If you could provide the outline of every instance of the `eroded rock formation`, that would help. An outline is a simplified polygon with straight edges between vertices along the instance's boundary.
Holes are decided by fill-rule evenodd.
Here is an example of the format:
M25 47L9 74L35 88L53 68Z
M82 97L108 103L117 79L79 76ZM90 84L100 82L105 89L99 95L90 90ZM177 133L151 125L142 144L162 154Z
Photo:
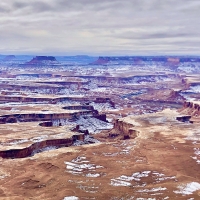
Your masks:
M198 102L184 102L183 108L181 110L182 113L185 113L190 115L194 117L198 117L200 114L200 103Z
M62 139L48 140L40 142L35 143L28 147L21 149L13 149L2 151L0 151L0 157L5 158L24 158L33 155L38 152L41 152L48 148L50 149L54 149L58 148L71 146L73 144L74 140L78 139L82 140L82 135L81 137L77 135L72 138L66 139Z
M121 136L122 134L124 139L128 139L137 137L138 131L136 130L135 129L133 124L131 123L129 123L121 119L117 119L114 124L114 130L115 132L120 134Z

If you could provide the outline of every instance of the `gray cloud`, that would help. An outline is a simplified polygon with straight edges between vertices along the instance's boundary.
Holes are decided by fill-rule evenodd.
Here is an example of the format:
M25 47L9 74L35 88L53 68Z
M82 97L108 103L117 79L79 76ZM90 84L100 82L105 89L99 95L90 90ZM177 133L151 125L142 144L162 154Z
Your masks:
M26 9L37 14L39 12L52 11L54 10L52 6L51 5L51 4L39 1L29 2L30 1L22 2L24 1L19 2L21 1L16 2L18 1L14 2L12 6L13 6L13 10L24 10Z
M11 53L56 54L79 54L77 53L99 54L103 55L108 54L134 54L138 53L143 54L150 54L158 52L167 53L172 53L200 54L199 38L200 36L200 25L199 21L200 15L200 4L199 0L167 0L163 1L157 0L153 0L149 1L145 0L114 0L110 1L106 0L75 0L71 1L65 0L8 0L0 4L0 38L1 44L0 53Z

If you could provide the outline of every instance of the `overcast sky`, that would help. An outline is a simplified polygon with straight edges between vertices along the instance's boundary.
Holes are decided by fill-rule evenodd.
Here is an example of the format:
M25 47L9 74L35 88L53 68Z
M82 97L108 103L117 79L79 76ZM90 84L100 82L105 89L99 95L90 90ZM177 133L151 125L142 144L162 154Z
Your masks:
M187 54L200 55L200 0L102 0L9 0L0 1L0 54L17 54L52 55L76 55L80 54L97 55L136 55L177 54Z

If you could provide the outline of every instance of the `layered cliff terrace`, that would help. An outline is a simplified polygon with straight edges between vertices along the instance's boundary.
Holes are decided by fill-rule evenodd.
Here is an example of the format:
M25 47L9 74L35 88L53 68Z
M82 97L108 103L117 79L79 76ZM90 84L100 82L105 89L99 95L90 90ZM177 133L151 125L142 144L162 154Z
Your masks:
M0 106L0 122L1 124L8 123L27 122L32 121L44 121L58 119L70 119L78 117L82 115L93 115L94 111L95 110L91 110L81 109L81 106L78 107L77 110L68 110L58 106L52 105L36 105L32 105L28 104L30 105L18 106L19 105L13 106ZM95 112L96 115L99 112Z
M102 123L106 123L106 115L99 115L97 110L95 110L92 106L82 105L61 106L48 104L42 105L29 104L25 105L14 105L10 106L0 105L0 157L7 158L21 158L34 155L36 153L49 150L73 145L77 140L84 142L85 135L89 134L88 130L79 130L79 126L77 126L76 121L82 117L91 118L102 121Z
M141 139L145 139L150 138L156 134L160 134L175 141L177 140L179 142L184 142L186 137L195 137L195 134L197 134L199 129L199 125L194 123L192 123L193 118L191 118L188 114L181 112L179 112L175 110L166 109L161 112L159 112L151 114L146 114L138 116L129 116L122 118L116 120L115 122L114 129L110 131L110 135L115 133L120 135L123 139L127 139L134 138L137 140L143 138Z
M1 152L6 150L23 149L32 145L39 142L52 140L65 139L69 139L69 144L70 146L73 142L72 136L76 135L80 135L81 133L71 131L73 128L73 126L54 126L48 127L40 126L38 122L29 122L27 123L23 122L21 123L15 123L9 124L9 126L6 124L1 124L0 129L1 129L0 134L0 155L1 157ZM55 145L49 145L52 146L56 146L56 142L55 141Z

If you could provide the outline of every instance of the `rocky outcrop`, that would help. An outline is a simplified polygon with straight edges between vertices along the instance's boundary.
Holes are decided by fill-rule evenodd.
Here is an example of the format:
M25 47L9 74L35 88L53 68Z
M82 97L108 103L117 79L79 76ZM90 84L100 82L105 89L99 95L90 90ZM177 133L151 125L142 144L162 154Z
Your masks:
M185 116L182 117L182 119L178 119L176 120L187 122L185 121L189 121L191 123L199 123L200 121L200 103L196 102L184 102L184 103L183 107L178 111Z
M93 117L105 122L108 122L106 118L106 114L96 114L94 115L93 116Z
M192 102L184 102L183 108L181 110L182 112L186 112L191 115L194 116L196 116L200 114L200 103Z
M28 157L34 155L34 154L42 151L46 149L44 148L58 148L71 146L73 143L73 138L69 138L71 139L64 139L48 140L40 142L35 143L30 146L23 149L12 149L4 151L0 151L0 157L5 158L23 158Z
M12 149L8 150L0 151L0 157L5 158L13 158L11 159L19 158L23 158L35 155L37 153L42 152L47 150L56 149L64 147L68 147L74 145L72 144L78 140L83 142L85 138L85 134L79 133L74 134L71 138L60 139L44 140L46 141L37 142L25 148L19 149Z
M70 110L90 110L94 111L94 107L93 106L83 105L77 105L73 106L69 106L63 107L63 109Z
M134 125L125 121L121 120L122 119L117 119L114 124L114 129L116 132L116 133L118 132L121 136L122 134L124 139L128 139L137 137L137 136L139 132L140 131L135 130Z
M180 116L182 117L177 117L176 119L181 122L192 122L190 121L191 117L192 116Z
M188 101L184 102L184 103L183 107L186 108L188 108L192 110L193 111L200 111L200 101L199 103L195 102L186 102Z
M89 135L89 131L88 130L84 130L80 129L80 125L75 125L77 126L70 131L82 133L85 135Z
M52 127L53 126L53 122L51 121L47 121L45 122L39 123L40 126L45 127Z

